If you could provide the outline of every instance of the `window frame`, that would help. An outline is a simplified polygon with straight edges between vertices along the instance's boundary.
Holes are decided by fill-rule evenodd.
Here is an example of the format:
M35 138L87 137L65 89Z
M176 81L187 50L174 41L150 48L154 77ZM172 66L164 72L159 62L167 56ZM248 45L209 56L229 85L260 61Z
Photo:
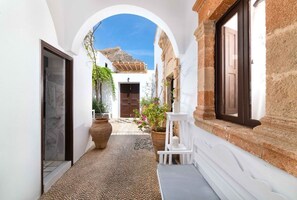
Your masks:
M254 127L261 124L258 120L251 119L251 89L250 83L251 79L250 56L250 17L249 0L239 0L216 22L215 41L215 96L216 94L215 103L215 107L216 117L220 119L251 127ZM224 100L223 90L225 78L225 70L222 66L222 54L223 50L222 39L222 27L227 21L233 17L237 12L238 18L238 116L233 116L227 115L222 113L222 108L224 108Z

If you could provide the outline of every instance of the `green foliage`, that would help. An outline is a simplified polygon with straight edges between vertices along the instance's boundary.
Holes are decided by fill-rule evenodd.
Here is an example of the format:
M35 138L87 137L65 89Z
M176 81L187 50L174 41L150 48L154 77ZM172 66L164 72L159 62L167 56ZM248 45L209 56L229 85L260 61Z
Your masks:
M166 112L168 112L168 107L166 104L162 105L160 103L159 98L154 98L152 99L144 99L141 101L141 105L142 109L140 114L137 110L134 111L136 116L139 119L135 119L134 121L138 126L141 129L150 127L152 130L159 131L160 129L164 129L166 118Z
M96 110L95 111L95 113L106 113L107 111L107 107L103 102L99 101L98 101L94 98L93 97L92 105L92 109Z
M84 41L84 46L87 52L87 54L93 64L92 76L92 80L93 84L96 94L96 98L99 102L102 101L102 85L106 83L110 86L111 86L112 92L113 97L115 97L115 87L113 79L112 72L109 68L98 66L97 65L97 59L96 61L97 55L97 51L94 47L94 40L95 42L94 35L95 31L97 30L101 23L101 22L95 26L92 31L88 31L90 32L85 36ZM100 101L99 100L99 93L100 95Z
M95 86L100 83L102 83L100 84L106 83L110 85L112 89L112 93L114 97L115 95L115 87L113 79L112 72L109 68L105 67L101 67L101 66L94 65L93 68L92 75L92 79L94 86Z
M145 98L143 97L140 102L141 107L145 107L148 106L148 105L153 103L155 98Z

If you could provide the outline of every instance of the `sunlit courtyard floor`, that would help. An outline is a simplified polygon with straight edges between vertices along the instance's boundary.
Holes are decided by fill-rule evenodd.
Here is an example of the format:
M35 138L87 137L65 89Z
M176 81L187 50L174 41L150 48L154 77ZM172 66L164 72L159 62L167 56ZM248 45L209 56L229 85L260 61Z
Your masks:
M111 136L106 149L102 150L93 149L87 153L55 183L49 191L40 198L44 200L49 199L104 199L131 199L156 200L161 199L159 191L156 169L157 164L154 157L153 148L151 143L150 136L139 131L134 123L129 119L111 120L113 128L113 135Z

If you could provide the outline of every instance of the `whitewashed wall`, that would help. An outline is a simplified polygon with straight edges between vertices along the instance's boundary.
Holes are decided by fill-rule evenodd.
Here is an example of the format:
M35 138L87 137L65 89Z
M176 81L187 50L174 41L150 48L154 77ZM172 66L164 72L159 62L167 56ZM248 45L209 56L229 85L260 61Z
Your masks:
M163 89L163 67L164 65L161 58L162 50L159 45L158 43L160 38L160 33L161 35L162 30L158 27L156 31L154 43L154 68L155 72L157 69L158 77L158 86L157 90L158 92L157 97L159 97L161 103L163 103L164 98L162 97L164 96Z
M105 63L106 63L109 69L113 71L115 71L115 70L114 66L113 66L111 61L102 54L101 52L97 51L97 60L96 58L97 64L98 66L105 67Z
M198 87L197 89L198 76L197 67L198 63L197 58L198 54L197 49L197 43L193 35L192 37L192 41L189 46L185 54L181 57L180 62L181 66L180 81L180 112L187 113L188 115L189 122L194 122L193 113L196 108L197 104L197 95ZM192 142L191 143L192 136L196 133L190 132L189 131L189 135L182 135L181 133L180 137L182 137L183 141L185 141L188 146L191 146ZM191 130L191 127L189 127L189 130ZM189 125L192 126L194 125Z
M139 15L149 19L160 26L167 34L172 41L174 50L178 54L179 48L183 52L184 40L183 34L188 31L185 29L187 21L184 20L186 15L185 8L189 11L191 11L194 4L194 0L187 0L187 3L183 0L174 0L174 4L171 0L144 0L140 1L130 0L115 1L105 0L95 1L91 0L79 1L63 0L65 1L51 0L60 6L55 6L50 3L50 8L54 16L54 22L59 29L57 31L58 38L64 38L65 40L61 44L66 49L76 52L77 46L86 34L95 24L104 19L113 15L127 13ZM59 10L64 9L64 21L59 21Z
M0 62L1 73L0 74L0 82L1 99L0 108L1 112L0 121L0 178L0 199L38 199L41 187L40 183L41 179L40 175L41 169L41 146L40 107L41 109L40 98L40 39L42 39L53 44L57 44L56 35L51 17L45 1L37 1L33 0L23 1L19 0L13 1L5 0L0 2L0 44L1 42L0 53L1 57Z
M198 53L197 48L197 43L194 36L193 35L191 36L192 40L188 47L186 53L181 56L180 61L181 66L180 81L180 97L181 99L180 104L180 108L181 112L183 112L187 113L192 117L193 112L195 109L197 105L197 94L198 88L197 90L198 73L197 68L198 62L197 57Z
M222 199L246 200L255 199L264 200L268 199L289 200L293 200L297 199L297 178L277 168L232 144L204 130L197 127L192 123L189 123L190 132L193 136L194 144L194 157L198 167L212 186Z
M10 200L29 199L38 199L41 192L41 128L40 124L41 118L41 114L40 59L40 38L63 51L58 45L55 28L51 15L45 0L29 0L25 1L19 0L2 0L0 3L0 53L1 57L0 62L1 73L0 74L0 83L1 99L0 108L1 112L0 119L0 199ZM74 124L75 154L74 156L76 161L86 149L88 136L87 126L91 124L91 91L91 84L91 74L84 61L77 61L81 59L86 60L84 55L74 56L75 63L74 66L74 114L75 120ZM83 141L78 145L79 140Z
M91 78L92 71L92 67L86 54L85 48L81 47L78 55L73 57L74 59L74 88L73 92L74 114L74 162L76 162L90 147L93 143L90 136L89 131L90 126L91 128L92 122L92 76Z

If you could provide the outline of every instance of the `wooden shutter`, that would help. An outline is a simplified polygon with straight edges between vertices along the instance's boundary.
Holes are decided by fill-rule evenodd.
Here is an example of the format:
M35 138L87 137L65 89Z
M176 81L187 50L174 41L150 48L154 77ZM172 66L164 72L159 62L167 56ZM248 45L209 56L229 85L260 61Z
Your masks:
M238 113L238 54L237 31L231 29L227 27L223 27L223 32L224 36L223 37L224 53L223 58L224 58L225 80L225 95L224 93L225 99L224 97L225 103L225 114L234 114Z

